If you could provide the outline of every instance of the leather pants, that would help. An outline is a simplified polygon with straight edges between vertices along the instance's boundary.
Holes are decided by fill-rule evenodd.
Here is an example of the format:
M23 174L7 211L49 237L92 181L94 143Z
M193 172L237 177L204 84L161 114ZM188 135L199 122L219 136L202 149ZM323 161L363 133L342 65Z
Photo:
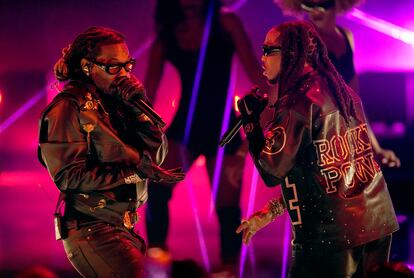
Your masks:
M123 227L116 227L102 222L97 224L87 225L79 228L69 229L68 236L63 242L64 248L68 258L76 270L84 277L145 277L144 268L144 260L146 247L143 239L132 231L130 231Z

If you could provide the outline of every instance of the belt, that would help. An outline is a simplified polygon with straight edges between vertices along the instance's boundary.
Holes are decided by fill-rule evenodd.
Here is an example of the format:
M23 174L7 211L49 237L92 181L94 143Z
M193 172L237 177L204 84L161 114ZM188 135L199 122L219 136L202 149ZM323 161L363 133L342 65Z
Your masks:
M76 219L71 219L65 220L65 225L68 230L73 229L79 229L79 228L95 224L102 223L107 223L103 220L99 219L90 220L92 219L85 219L80 218ZM132 230L139 219L139 215L135 212L127 211L126 210L123 216L123 221L122 223L124 227L130 230Z
M79 228L95 224L99 223L103 223L105 221L99 220L93 220L75 219L68 219L70 220L65 220L65 225L67 229L67 230L74 229L79 229Z

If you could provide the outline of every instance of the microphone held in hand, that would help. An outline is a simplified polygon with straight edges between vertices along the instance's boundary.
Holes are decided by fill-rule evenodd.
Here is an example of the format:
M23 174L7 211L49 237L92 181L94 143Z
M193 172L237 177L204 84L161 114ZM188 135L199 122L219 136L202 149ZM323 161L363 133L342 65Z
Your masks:
M219 146L222 147L223 147L233 139L233 138L241 128L242 126L242 119L240 115L236 120L235 122L230 129L227 130L222 137L219 142Z
M148 104L142 99L138 99L140 100L134 101L134 103L138 109L142 111L153 123L161 128L164 128L166 125L161 116Z
M232 140L232 139L242 127L243 123L257 121L260 119L260 114L263 112L268 102L267 94L263 96L259 95L260 89L257 87L253 87L246 96L239 100L237 104L240 112L241 112L241 116L239 116L233 124L224 134L221 138L219 142L219 146L223 147Z
M148 104L146 100L146 96L144 87L134 75L130 75L130 77L124 76L117 77L114 81L112 85L113 89L115 89L123 101L127 104L133 104L144 114L156 125L162 128L165 127L166 124L158 113Z

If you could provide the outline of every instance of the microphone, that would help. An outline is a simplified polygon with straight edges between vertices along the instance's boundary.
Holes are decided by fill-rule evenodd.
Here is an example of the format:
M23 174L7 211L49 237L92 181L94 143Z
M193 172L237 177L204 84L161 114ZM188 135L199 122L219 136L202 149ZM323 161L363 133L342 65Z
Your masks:
M138 109L142 111L153 123L161 128L165 127L166 125L161 116L149 105L142 99L137 99L139 100L134 101L134 103Z
M242 120L240 115L239 117L237 117L235 122L232 127L225 132L221 138L219 142L219 146L222 147L223 147L228 143L229 143L242 127Z
M145 97L145 90L143 86L140 82L135 76L131 74L130 76L119 76L115 79L111 85L110 89L112 92L112 94L119 94L123 102L133 104L146 116L156 125L162 128L166 126L166 124L161 117L148 103L143 100Z
M219 142L219 146L222 147L229 143L242 127L242 119L241 115L237 117L236 120L232 126L224 133ZM258 94L259 90L258 86L252 89L253 94ZM268 95L266 94L264 94L262 98L267 102L268 100ZM261 113L263 110L260 111L260 112Z

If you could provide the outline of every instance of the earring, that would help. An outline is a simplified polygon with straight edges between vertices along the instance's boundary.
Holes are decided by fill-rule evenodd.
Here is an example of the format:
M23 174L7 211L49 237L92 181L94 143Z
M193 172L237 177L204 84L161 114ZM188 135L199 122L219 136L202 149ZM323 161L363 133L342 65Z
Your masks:
M83 67L83 70L86 75L89 76L89 71L88 67Z

